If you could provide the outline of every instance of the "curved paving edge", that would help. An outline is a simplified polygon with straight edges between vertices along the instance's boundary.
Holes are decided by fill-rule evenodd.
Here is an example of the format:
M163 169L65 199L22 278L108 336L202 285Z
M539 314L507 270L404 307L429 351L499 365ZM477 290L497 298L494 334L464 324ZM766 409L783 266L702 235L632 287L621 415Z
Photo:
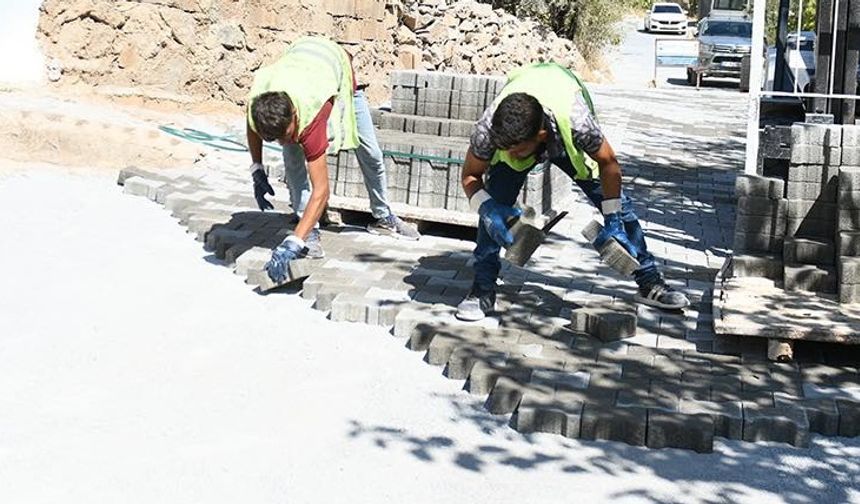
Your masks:
M301 296L314 300L314 308L329 312L332 320L391 326L394 336L404 339L409 349L425 353L428 364L443 366L447 378L465 380L468 392L487 397L486 407L492 414L512 414L511 425L521 432L549 432L572 438L610 440L654 448L672 447L711 452L714 437L807 445L810 432L833 436L860 436L860 378L856 367L769 363L758 357L701 353L691 349L657 348L605 341L570 329L588 327L589 313L612 306L643 315L640 309L610 295L583 294L571 283L508 265L499 295L500 316L477 323L463 323L453 318L454 307L466 294L471 283L470 243L427 237L416 243L371 236L362 230L337 228L323 231L326 259L298 261L291 272L297 278L305 277ZM289 232L286 213L255 212L247 181L238 174L213 169L163 173L127 169L120 172L119 181L126 193L143 196L161 204L216 255L257 286L267 280L260 272L269 252ZM604 327L601 332L611 340L612 327Z

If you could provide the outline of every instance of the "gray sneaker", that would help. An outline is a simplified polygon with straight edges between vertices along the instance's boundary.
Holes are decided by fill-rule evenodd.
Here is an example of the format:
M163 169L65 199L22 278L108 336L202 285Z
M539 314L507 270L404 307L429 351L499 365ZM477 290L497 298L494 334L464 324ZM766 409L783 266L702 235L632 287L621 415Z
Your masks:
M661 280L649 286L640 287L638 292L634 295L634 299L638 302L648 305L667 310L680 310L690 305L689 299L682 293L675 290L662 280Z
M305 257L313 259L320 259L325 257L325 253L321 245L320 231L317 229L313 229L305 241L306 252L305 253Z
M372 234L393 236L398 238L412 240L418 240L421 236L417 229L407 224L395 215L392 214L387 217L379 219L367 226L367 231Z
M473 288L472 292L457 306L456 318L464 321L468 321L472 322L482 320L489 314L495 311L495 301L496 295L494 291L490 291L480 292Z

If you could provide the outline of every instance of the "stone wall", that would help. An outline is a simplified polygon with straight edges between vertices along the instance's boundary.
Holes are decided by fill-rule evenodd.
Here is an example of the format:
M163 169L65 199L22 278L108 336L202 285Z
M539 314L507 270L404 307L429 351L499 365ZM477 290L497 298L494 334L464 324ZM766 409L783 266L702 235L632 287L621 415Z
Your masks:
M388 96L387 72L397 68L502 74L523 63L554 58L582 72L586 66L570 42L546 33L530 22L520 22L516 18L472 1L423 0L412 4L407 12L400 0L71 0L45 0L42 5L38 33L48 63L48 78L57 85L96 85L130 89L131 94L224 101L242 105L255 69L275 59L289 41L306 34L326 35L344 44L353 55L359 79L371 83L369 92L372 102L384 102Z

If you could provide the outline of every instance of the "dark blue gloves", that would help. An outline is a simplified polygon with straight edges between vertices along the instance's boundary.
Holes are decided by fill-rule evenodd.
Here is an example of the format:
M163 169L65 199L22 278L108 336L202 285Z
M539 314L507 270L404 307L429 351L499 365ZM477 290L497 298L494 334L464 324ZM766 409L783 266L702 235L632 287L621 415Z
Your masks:
M287 278L289 271L289 265L290 261L299 258L303 253L305 246L302 240L295 236L288 236L280 245L273 250L270 260L266 263L265 267L269 277L274 283L283 283Z
M521 209L501 204L496 201L484 190L481 190L472 196L470 203L478 207L477 210L485 229L493 240L500 246L507 247L513 243L514 238L507 225L508 221L522 215Z
M599 249L603 247L607 241L611 238L615 239L618 244L622 246L635 258L638 256L638 248L631 241L625 229L621 216L621 200L617 198L604 200L603 204L604 220L604 228L595 239L594 246Z
M274 206L265 197L265 193L274 196L275 194L271 185L269 184L267 176L261 164L256 163L251 167L253 180L254 196L258 206L261 211L269 210L273 210Z

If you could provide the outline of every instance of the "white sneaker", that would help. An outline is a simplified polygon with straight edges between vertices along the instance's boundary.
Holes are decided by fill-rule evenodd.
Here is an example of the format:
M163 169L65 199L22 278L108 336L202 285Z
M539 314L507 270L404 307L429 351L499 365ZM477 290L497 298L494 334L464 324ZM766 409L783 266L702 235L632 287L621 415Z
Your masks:
M685 308L691 304L686 295L674 289L661 280L649 287L640 287L639 291L633 296L635 300L643 304L667 310L679 310Z

